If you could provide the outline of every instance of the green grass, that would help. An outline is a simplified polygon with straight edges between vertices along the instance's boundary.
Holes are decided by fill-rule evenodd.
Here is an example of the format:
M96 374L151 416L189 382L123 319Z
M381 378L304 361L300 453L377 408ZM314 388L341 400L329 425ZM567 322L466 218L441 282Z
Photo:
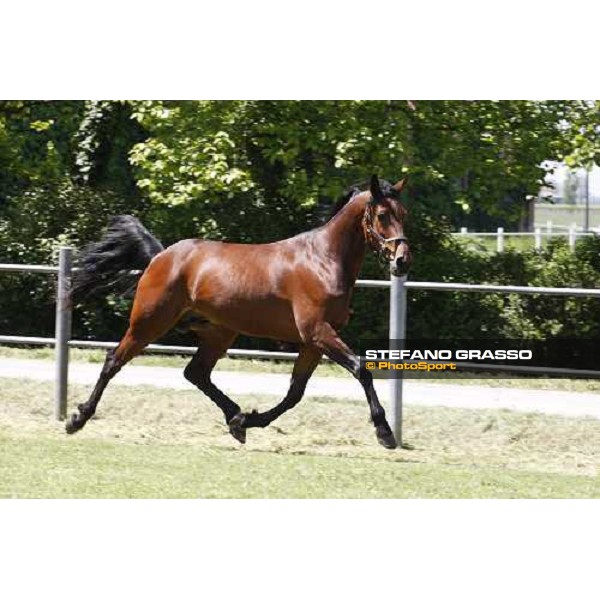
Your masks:
M283 373L291 373L293 361L260 360L241 358L223 358L218 363L218 370L248 372ZM132 364L148 366L159 366L179 368L183 369L189 363L191 356L157 354L148 353L134 359ZM54 349L49 347L19 348L7 346L0 346L0 358L11 358L45 360L54 360ZM104 363L106 352L102 350L71 348L70 353L70 361L89 363ZM315 373L319 376L344 376L345 372L342 368L329 362L322 362Z
M552 221L553 225L559 225L565 227L570 227L574 222L579 226L583 226L585 215L585 205L567 205L535 204L535 226L545 229L548 220ZM596 227L600 226L600 207L596 205L590 205L589 210L590 227Z
M365 403L327 399L306 400L265 430L249 430L247 445L241 446L227 433L219 410L201 394L144 387L137 388L109 387L96 417L76 436L65 436L62 424L52 419L50 386L36 382L4 379L0 396L0 497L37 498L166 498L308 498L527 498L600 497L600 420L572 419L506 411L405 407L405 441L411 449L386 451L376 443ZM245 409L270 407L276 399L247 396L239 400ZM72 385L71 406L85 398L90 389Z
M455 239L466 249L478 252L497 252L497 242L496 237L487 236L479 237L473 235L461 236L456 234ZM506 235L504 239L504 246L506 250L526 251L531 250L535 247L535 243L534 236L514 236ZM542 237L542 244L545 245L548 238Z
M456 240L460 243L462 247L473 252L493 253L497 252L497 242L496 237L478 237L473 235L463 236L457 235ZM505 250L513 250L519 252L529 251L535 249L535 239L533 235L521 236L513 236L506 234L504 241L504 246ZM562 239L567 243L568 239L566 231L562 231L563 235L549 237L543 234L541 239L542 249L547 247L549 240ZM578 243L582 238L578 237L575 243ZM542 231L545 232L545 226Z

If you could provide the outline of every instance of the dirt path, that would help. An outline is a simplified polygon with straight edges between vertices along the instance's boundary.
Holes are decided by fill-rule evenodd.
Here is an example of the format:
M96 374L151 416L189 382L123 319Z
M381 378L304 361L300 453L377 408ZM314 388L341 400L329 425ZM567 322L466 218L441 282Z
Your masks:
M491 408L579 417L589 416L600 419L600 394L512 388L495 388L471 385L431 384L409 381L404 384L404 402L410 405L455 407L460 408ZM233 396L243 394L259 394L284 397L289 383L289 376L282 374L232 372L223 371L214 373L214 383ZM132 366L125 367L116 377L110 385L140 386L147 385L176 389L194 389L183 377L182 369L170 367ZM55 380L54 362L41 360L0 359L0 377L19 378L47 381ZM307 389L307 396L324 396L360 400L365 399L360 385L349 376L345 378L325 377L312 377ZM100 370L100 364L71 363L69 377L70 382L91 385L95 382ZM375 385L383 401L389 399L389 382L378 380Z

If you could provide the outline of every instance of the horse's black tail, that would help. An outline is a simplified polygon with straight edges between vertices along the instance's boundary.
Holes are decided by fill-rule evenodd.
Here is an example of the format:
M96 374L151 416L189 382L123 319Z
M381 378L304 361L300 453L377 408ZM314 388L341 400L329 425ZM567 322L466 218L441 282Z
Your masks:
M82 249L75 263L77 269L74 274L71 296L71 303L76 304L87 296L102 291L127 295L131 295L141 274L131 274L132 270L144 270L150 262L152 258L164 249L163 245L145 228L137 218L129 215L120 215L110 218L106 232L98 242L90 243Z

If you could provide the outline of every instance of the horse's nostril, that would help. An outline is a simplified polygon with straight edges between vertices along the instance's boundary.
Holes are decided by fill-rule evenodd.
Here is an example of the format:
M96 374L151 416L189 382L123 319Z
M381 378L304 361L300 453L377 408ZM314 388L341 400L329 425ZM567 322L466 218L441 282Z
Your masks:
M408 272L410 265L410 255L407 253L405 253L401 256L396 257L393 263L392 272L398 276L405 274Z

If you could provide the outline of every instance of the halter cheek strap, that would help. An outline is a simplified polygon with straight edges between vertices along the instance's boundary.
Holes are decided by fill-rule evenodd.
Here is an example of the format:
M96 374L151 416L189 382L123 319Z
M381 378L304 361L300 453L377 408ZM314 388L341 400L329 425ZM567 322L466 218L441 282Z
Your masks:
M365 232L366 238L373 251L377 256L379 261L382 263L386 263L386 258L384 255L386 249L385 247L388 243L396 241L402 244L408 244L407 238L400 236L385 238L376 231L373 226L373 216L369 206L364 212L363 225Z

